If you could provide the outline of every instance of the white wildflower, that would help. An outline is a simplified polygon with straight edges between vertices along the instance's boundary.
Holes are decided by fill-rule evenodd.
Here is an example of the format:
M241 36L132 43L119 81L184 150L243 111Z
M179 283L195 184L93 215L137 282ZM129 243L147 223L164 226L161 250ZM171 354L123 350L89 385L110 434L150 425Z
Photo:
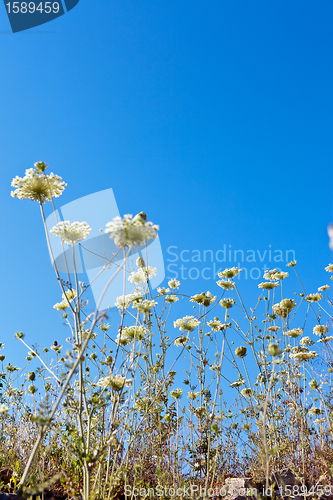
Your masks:
M174 322L174 326L175 328L179 328L180 331L191 331L195 329L199 324L200 326L200 321L192 316L186 316L184 317L179 319L175 321Z
M131 379L126 379L125 377L118 375L111 375L110 373L110 375L103 377L97 382L97 386L100 386L104 388L110 388L115 391L119 392L123 389L125 385L129 385L132 381Z
M52 173L47 175L32 168L33 169L27 169L23 178L16 176L12 181L11 186L17 189L11 192L11 196L20 199L28 199L36 201L42 204L46 201L51 201L53 197L59 197L62 193L67 184L61 180L62 178Z
M331 288L330 287L329 285L324 285L318 288L319 293L321 291L325 291Z
M316 342L321 342L325 343L331 341L333 338L333 336L329 336L327 337L323 337Z
M157 302L153 300L138 300L140 301L135 301L132 305L132 307L143 313L149 312L153 307L157 305Z
M173 289L178 289L181 284L178 280L174 279L172 279L168 281L168 286Z
M306 336L302 338L301 337L300 342L301 346L308 346L306 347L314 345L315 343L310 337Z
M184 347L188 342L188 338L185 336L180 336L174 341L174 345L177 347Z
M142 293L138 292L133 292L133 293L117 297L115 304L116 307L120 309L127 309L131 303L133 303L142 299L143 297Z
M124 215L123 220L120 216L116 217L110 222L106 224L107 228L105 232L110 234L110 238L114 240L115 244L119 247L124 247L128 246L133 247L139 245L144 245L148 240L156 238L159 227L151 222L146 222L146 218L145 214L141 213L134 217L130 214Z
M179 299L179 297L178 296L174 294L170 294L170 295L165 296L165 301L169 303L173 303L178 301Z
M220 331L221 327L222 327L222 323L216 318L213 319L215 320L211 320L206 324L214 331Z
M216 296L214 296L210 293L212 292L207 291L207 293L202 292L201 294L197 294L191 297L190 302L194 302L200 304L201 304L206 307L207 307L213 303L216 299Z
M9 409L9 407L7 405L3 404L1 404L0 407L0 414L4 414L8 413Z
M286 335L292 338L295 338L302 335L303 333L303 329L301 328L296 328L289 330L285 332L284 331L284 335Z
M305 298L306 301L311 302L317 302L323 298L323 295L317 292L317 293L307 295Z
M238 275L242 270L243 269L238 269L237 267L233 267L229 269L225 269L223 272L218 273L218 276L221 278L232 278Z
M70 223L70 221L60 221L57 225L53 227L50 231L53 235L59 236L64 242L68 244L72 244L84 240L88 236L91 230L90 226L85 222L77 222Z
M258 288L267 289L269 290L279 286L279 283L271 282L267 281L269 282L263 282L259 284L258 283Z
M233 290L235 288L235 284L232 281L228 280L219 280L218 282L217 280L217 285L223 289L228 290Z
M328 327L324 325L316 325L313 329L313 333L316 335L322 335L326 334L329 330L329 327Z
M64 302L57 303L52 307L59 311L62 311L68 308L69 307L68 303L67 303L63 301Z
M149 266L144 268L143 267L139 268L137 272L132 272L129 277L128 280L129 281L136 285L149 280L154 276L156 276L157 272L157 269L153 267Z

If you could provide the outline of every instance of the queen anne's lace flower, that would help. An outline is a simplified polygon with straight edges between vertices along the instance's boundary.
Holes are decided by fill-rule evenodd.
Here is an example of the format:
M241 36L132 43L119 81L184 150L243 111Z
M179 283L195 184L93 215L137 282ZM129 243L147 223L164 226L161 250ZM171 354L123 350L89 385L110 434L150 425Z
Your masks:
M302 338L301 337L300 342L301 346L305 346L309 347L315 344L315 342L308 336L306 336Z
M9 409L9 407L7 405L3 404L1 404L0 407L0 414L4 414L8 413Z
M70 221L61 221L49 231L53 234L60 237L64 242L68 244L72 244L84 240L88 236L91 230L90 226L85 222L77 222L70 223Z
M309 302L317 302L323 298L323 295L319 293L313 293L315 294L310 294L305 297L305 300Z
M193 302L204 305L206 308L216 300L216 296L214 296L210 293L212 292L207 291L207 293L202 292L201 294L197 294L191 297L190 302Z
M281 328L277 326L271 326L266 329L271 332L275 332L279 330Z
M329 272L333 273L333 264L329 264L325 269L328 273Z
M313 329L313 333L316 335L322 335L326 334L329 330L329 327L328 327L324 325L316 325Z
M173 303L178 301L179 299L179 297L178 296L174 294L170 294L170 295L165 296L165 301L169 303Z
M130 214L124 215L123 220L120 216L116 217L110 222L106 224L107 228L105 232L110 234L110 238L114 240L115 244L119 247L124 247L128 246L133 247L139 245L144 245L148 240L156 238L159 227L151 222L146 222L146 218L145 214L141 213L134 217Z
M62 193L67 184L61 180L62 178L52 173L46 176L43 172L41 172L32 168L26 170L24 178L17 176L12 180L11 186L17 189L11 192L11 196L20 199L28 199L36 201L42 204L46 201L51 201L53 197L59 197Z
M195 329L200 323L200 321L192 316L186 316L184 317L179 319L175 321L174 322L174 326L175 328L179 328L180 331L191 331Z
M243 269L238 269L237 267L233 267L229 269L225 269L223 272L218 273L218 276L221 278L232 278L238 275L242 270Z
M282 299L280 303L273 305L272 309L275 314L276 314L281 318L286 318L291 311L296 305L296 302L292 299Z
M331 288L330 287L329 285L324 285L318 288L319 293L321 291L325 291Z
M187 397L188 399L193 401L194 400L198 397L199 393L200 392L189 391L187 395Z
M143 313L149 312L156 304L158 303L153 300L138 300L140 301L135 301L132 305L132 307L138 310Z
M292 351L289 357L299 362L304 361L308 361L315 358L318 354L314 351L309 351L308 347L304 346L297 346L292 348Z
M188 338L185 336L180 336L174 341L174 345L177 347L181 347L185 346L188 342Z
M216 318L213 319L215 320L211 320L206 324L214 331L220 331L221 327L222 327L222 323Z
M279 286L279 283L271 282L263 282L259 284L258 283L258 288L267 289L269 290Z
M64 302L57 303L52 307L59 311L62 311L68 308L69 307L68 303L63 301Z
M71 302L72 301L77 297L77 291L74 289L70 289L66 291L62 295L63 302L67 302L67 300Z
M168 281L168 284L170 288L174 289L178 289L181 284L178 280L174 279L172 279Z
M131 303L133 303L142 299L144 297L143 296L141 292L133 292L133 293L122 296L117 297L115 304L116 307L120 309L127 309Z
M220 280L216 282L218 286L222 288L222 289L229 290L233 290L235 286L235 285L232 281L228 280Z
M144 326L138 325L136 326L129 326L123 327L121 333L118 334L116 341L117 343L122 345L126 345L130 343L135 339L136 340L141 341L145 338L147 331L147 330Z
M302 335L303 331L303 329L301 328L296 328L289 330L283 333L286 335L292 338L295 338Z
M101 378L97 383L97 385L102 387L105 388L110 388L114 391L119 392L123 389L125 385L129 385L132 381L131 379L127 379L124 377L119 375L115 375L115 376L110 374L110 375Z
M221 307L226 308L224 309L228 309L230 308L235 304L235 300L233 299L228 298L224 299L221 299L219 303L220 303Z
M329 336L327 337L323 337L316 342L321 342L325 343L331 341L333 338L333 336Z
M143 267L139 268L137 272L132 272L129 277L128 280L129 281L136 285L151 279L151 278L157 274L157 269L153 267L149 266L147 267Z
M167 295L165 294L170 293L170 289L168 288L163 287L159 287L158 286L157 291L160 295Z
M253 393L252 389L248 388L245 388L241 390L241 394L245 397L248 397L252 395Z

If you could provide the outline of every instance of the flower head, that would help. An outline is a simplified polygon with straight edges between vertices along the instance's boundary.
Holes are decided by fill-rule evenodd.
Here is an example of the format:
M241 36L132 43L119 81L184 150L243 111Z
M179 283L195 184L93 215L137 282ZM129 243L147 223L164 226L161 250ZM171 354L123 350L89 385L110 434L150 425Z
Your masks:
M324 337L320 338L317 342L321 342L325 343L331 341L333 338L333 336L327 336L329 337Z
M253 391L249 388L245 388L241 390L241 394L245 397L248 397L252 395L253 393Z
M319 286L318 291L325 291L331 288L330 287L329 285L324 285L320 287Z
M322 294L321 294L317 292L317 293L307 295L305 298L306 301L311 302L317 302L323 298Z
M133 292L133 293L117 297L115 305L118 309L127 309L131 303L135 303L143 298L143 296L141 292Z
M269 282L263 282L259 284L258 283L258 288L267 289L269 290L279 286L279 283L271 282L267 281Z
M137 326L127 326L122 328L121 332L117 335L116 342L121 345L127 345L133 341L134 340L142 341L145 337L147 332L147 329L143 326L139 325Z
M122 376L118 375L113 375L111 374L109 375L101 378L97 383L97 385L102 387L105 388L111 388L114 392L119 392L123 389L125 385L129 385L132 381L131 379L126 380L126 378Z
M183 390L181 388L177 388L177 389L170 391L170 396L175 399L179 399L181 397Z
M169 303L173 303L178 301L179 299L179 297L178 296L174 294L169 294L171 295L166 295L165 297L165 301Z
M224 309L228 309L230 308L235 304L235 300L233 299L228 298L224 299L221 299L219 303L220 303L221 307L226 308Z
M322 335L326 334L329 330L329 327L328 327L324 325L316 325L313 329L313 333L316 335Z
M232 278L238 275L242 270L243 269L238 269L237 267L233 267L229 269L225 269L223 272L218 273L218 276L221 278Z
M310 337L306 336L300 339L300 345L305 347L309 347L315 344L315 343Z
M149 312L156 304L158 303L153 300L141 300L133 302L132 307L143 313Z
M178 289L181 284L178 280L174 279L172 279L168 281L168 286L173 289Z
M53 227L50 231L53 235L59 236L64 242L68 244L72 244L84 240L88 236L91 230L90 226L85 222L77 222L70 223L70 221L60 221L57 225Z
M329 272L333 273L333 264L329 264L325 269L328 273Z
M303 333L303 329L301 328L296 328L289 330L283 333L286 335L292 338L295 338L302 335Z
M128 280L129 281L136 285L149 280L154 276L156 276L157 272L157 269L153 267L149 266L145 267L143 267L139 268L137 272L132 272L129 277Z
M62 294L63 303L64 302L68 302L66 301L72 302L77 296L77 291L74 289L69 289Z
M42 204L46 201L51 201L53 197L59 197L62 193L67 184L61 180L62 178L52 173L47 175L36 169L32 168L26 170L24 178L17 176L12 180L11 186L17 189L11 192L11 196L20 199L28 199L36 201Z
M296 302L292 299L283 299L280 303L273 305L272 309L275 314L276 314L281 318L286 318L291 311L296 305Z
M200 321L192 316L186 316L184 317L179 319L175 321L174 322L174 326L175 328L179 328L180 331L191 331L195 329L200 323Z
M177 347L184 347L188 342L188 338L185 336L180 336L174 341L174 345Z
M217 280L217 285L223 289L228 290L233 290L235 288L235 284L232 281L228 280L219 280L218 282Z
M202 292L201 294L197 294L191 297L190 302L193 302L204 305L206 308L216 300L216 296L213 296L209 291L206 293Z
M124 217L116 217L110 222L106 224L107 228L105 232L110 234L110 238L114 240L115 244L119 247L124 247L128 246L133 247L139 245L144 245L149 239L156 239L159 226L155 225L151 222L147 222L145 214L141 213L134 217L130 214L124 215Z
M222 325L221 321L218 320L218 318L214 318L214 320L210 320L207 324L213 331L220 331Z
M235 351L236 356L240 358L244 358L246 356L247 352L247 348L244 346L239 346L241 347L237 347Z
M8 413L9 409L9 407L7 405L3 404L1 404L0 407L0 414L4 414Z

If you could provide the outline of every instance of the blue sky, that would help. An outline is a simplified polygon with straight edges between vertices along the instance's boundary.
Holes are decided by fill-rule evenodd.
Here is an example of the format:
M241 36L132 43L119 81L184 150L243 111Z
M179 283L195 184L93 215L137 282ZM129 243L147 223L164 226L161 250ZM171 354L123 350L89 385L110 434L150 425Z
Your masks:
M331 0L234 0L180 1L81 0L71 12L47 24L25 32L11 34L4 6L0 10L0 37L1 181L2 234L1 257L3 317L1 339L18 356L24 356L24 348L12 339L15 331L24 330L28 342L48 345L67 336L61 320L51 306L61 298L49 259L37 203L10 198L10 182L15 175L21 175L37 161L43 160L69 184L58 202L60 206L76 199L112 187L121 214L144 211L153 222L160 225L160 239L166 266L170 265L168 248L173 245L180 261L180 251L211 250L214 254L224 248L259 251L294 250L308 292L314 292L329 279L323 268L333 259L328 246L327 225L332 219L332 149L333 113L332 30L333 6ZM214 280L182 280L184 293L217 292ZM257 294L258 279L243 279L242 286L249 305ZM182 264L198 268L200 274L206 263ZM271 264L265 259L267 267L285 267L285 262ZM247 264L248 268L262 267L261 262ZM180 314L190 314L190 307Z

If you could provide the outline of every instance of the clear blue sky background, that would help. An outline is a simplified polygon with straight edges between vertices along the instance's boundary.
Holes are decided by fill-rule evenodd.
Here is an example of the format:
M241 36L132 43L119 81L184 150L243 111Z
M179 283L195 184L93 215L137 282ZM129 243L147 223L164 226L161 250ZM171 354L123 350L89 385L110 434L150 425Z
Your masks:
M327 224L332 220L333 34L333 5L331 0L187 0L158 2L154 0L80 0L79 4L68 14L50 23L22 33L11 34L4 6L0 6L1 211L2 215L1 271L2 283L2 324L0 338L18 359L25 354L24 348L12 339L15 331L24 330L29 341L48 346L56 339L62 343L68 334L53 306L61 296L51 267L37 203L10 198L10 182L15 175L21 175L37 161L43 160L69 184L58 203L63 204L103 189L112 187L121 213L147 212L149 219L160 225L160 239L167 267L168 246L176 246L179 250L210 249L215 252L225 245L244 250L294 249L308 291L313 292L329 278L323 269L332 258L328 245ZM183 280L185 292L218 291L213 280ZM243 279L242 286L249 305L256 297L258 280ZM190 306L179 315L190 313Z

